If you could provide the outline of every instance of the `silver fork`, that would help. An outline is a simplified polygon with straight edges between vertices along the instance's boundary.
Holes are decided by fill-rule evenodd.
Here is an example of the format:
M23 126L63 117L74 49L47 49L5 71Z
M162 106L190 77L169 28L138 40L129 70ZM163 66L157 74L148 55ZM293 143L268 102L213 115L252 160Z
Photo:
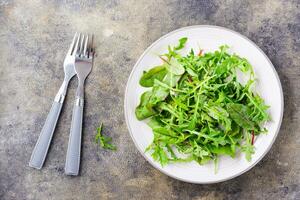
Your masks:
M41 169L45 160L51 140L57 123L64 100L69 82L75 74L75 54L79 44L79 38L77 33L75 33L73 40L70 46L64 61L64 80L57 94L56 95L50 111L45 122L33 151L30 159L29 166L37 169Z
M79 34L80 42L80 46L77 51L76 55L75 64L75 69L78 79L78 84L75 101L74 103L72 119L70 133L68 146L65 167L65 173L68 175L78 175L80 163L81 144L82 126L83 111L84 101L84 82L86 78L89 74L92 68L94 53L94 51L92 47L93 37L89 37L88 35L83 35Z

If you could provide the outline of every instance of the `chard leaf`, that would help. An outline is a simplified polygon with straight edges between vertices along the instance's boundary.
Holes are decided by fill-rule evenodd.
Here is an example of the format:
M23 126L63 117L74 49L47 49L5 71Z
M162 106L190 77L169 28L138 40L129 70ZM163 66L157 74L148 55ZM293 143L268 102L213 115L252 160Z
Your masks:
M144 73L141 78L139 83L140 83L141 86L146 87L152 87L154 84L154 80L156 80L156 79L161 81L165 76L167 72L167 71L164 65L160 65L162 66L157 66L151 69L147 72L144 72Z
M174 58L175 59L171 59L167 65L166 63L167 70L173 74L176 75L182 75L185 71L184 67L183 66L178 60Z
M135 112L136 116L138 120L142 120L147 118L155 114L155 112L152 107L149 103L150 97L152 96L152 92L150 91L148 91L143 93L140 99L140 103L136 109Z
M254 124L251 120L249 116L250 112L251 112L250 109L246 106L242 104L233 103L229 103L228 105L227 103L227 110L229 114L232 118L239 126L248 130L252 130L255 128Z

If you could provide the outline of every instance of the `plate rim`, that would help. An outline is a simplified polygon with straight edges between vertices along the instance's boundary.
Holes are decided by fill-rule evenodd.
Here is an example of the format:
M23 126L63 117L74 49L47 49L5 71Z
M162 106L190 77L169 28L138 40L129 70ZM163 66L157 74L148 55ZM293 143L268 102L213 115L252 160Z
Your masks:
M210 184L222 182L235 178L247 172L254 167L257 163L261 161L270 150L272 147L276 139L281 128L284 110L284 99L282 87L280 79L278 74L274 66L268 57L260 47L255 44L252 40L245 36L240 33L225 27L213 25L191 25L193 26L188 26L176 29L162 36L156 40L149 46L147 47L138 59L135 64L131 71L127 81L124 96L124 112L126 124L128 130L132 140L133 140L135 146L143 157L156 169L162 173L168 176L181 181L189 183L200 184ZM215 181L199 181L189 180L177 177L167 172L163 171L155 165L146 155L143 150L139 148L135 139L132 134L132 130L130 126L127 114L127 99L126 97L128 93L128 86L129 82L132 78L134 72L141 61L145 55L153 46L165 38L177 32L182 31L188 29L193 29L196 28L213 28L228 31L241 37L251 43L254 47L260 51L270 65L275 75L277 82L279 86L279 90L281 98L281 103L280 107L281 111L280 115L279 124L275 132L275 134L270 144L263 154L256 161L240 172L231 176Z

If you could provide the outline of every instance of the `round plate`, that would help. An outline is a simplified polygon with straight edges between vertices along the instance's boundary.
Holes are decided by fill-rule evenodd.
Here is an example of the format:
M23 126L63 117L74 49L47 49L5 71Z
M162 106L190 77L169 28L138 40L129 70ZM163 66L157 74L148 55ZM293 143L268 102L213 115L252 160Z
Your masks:
M142 155L156 168L162 172L172 177L183 181L200 184L221 182L233 178L242 174L249 170L262 159L269 150L276 138L281 124L283 112L283 95L280 81L276 72L271 62L261 49L246 37L236 32L222 27L201 25L187 27L176 30L165 35L156 41L149 47L145 51L141 56L135 65L129 77L125 93L125 118L131 136L136 146ZM255 154L253 154L251 162L246 161L244 153L239 153L235 159L228 156L220 157L217 174L214 171L214 166L213 162L204 165L200 165L195 162L170 164L166 166L162 167L159 162L154 161L149 153L144 153L147 146L152 143L153 135L152 131L145 121L138 121L135 115L135 109L139 103L140 95L147 89L138 85L142 72L162 63L158 56L167 52L167 45L176 45L181 37L187 37L188 39L186 46L180 53L184 55L192 48L197 52L200 48L207 52L213 51L223 44L227 44L230 48L229 53L235 53L246 58L252 65L258 80L256 84L256 90L270 107L269 112L272 120L265 125L269 133L259 135L255 141Z

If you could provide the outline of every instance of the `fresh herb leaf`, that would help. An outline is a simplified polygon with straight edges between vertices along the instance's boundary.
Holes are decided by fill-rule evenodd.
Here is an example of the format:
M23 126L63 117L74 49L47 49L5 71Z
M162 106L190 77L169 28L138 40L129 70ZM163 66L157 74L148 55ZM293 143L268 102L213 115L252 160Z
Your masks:
M163 65L159 66L157 66L151 69L147 72L144 72L144 73L141 78L139 83L140 83L141 86L146 87L152 87L154 84L154 80L156 80L156 79L161 81L165 76L167 72L166 67Z
M172 59L166 66L167 66L168 71L175 75L182 75L185 71L185 70L181 63L176 59Z
M140 120L146 119L147 118L155 114L155 112L149 104L150 99L152 95L152 92L150 91L148 91L143 93L140 99L140 103L138 107L137 107L135 111L136 117Z
M249 132L245 132L245 143L242 147L241 150L245 153L247 161L251 161L252 154L254 153L254 146L252 145L250 133Z
M179 39L179 43L175 48L174 46L174 50L178 50L182 49L185 45L186 41L187 43L188 38L186 37Z
M249 116L251 112L250 108L242 104L232 103L228 103L227 106L228 111L233 120L240 126L248 130L253 130L255 125L253 121L252 122Z
M97 127L97 134L95 136L95 143L100 145L102 148L112 150L116 150L116 146L113 144L111 144L112 138L107 136L104 136L102 133L103 127L103 123L101 123L100 127Z

